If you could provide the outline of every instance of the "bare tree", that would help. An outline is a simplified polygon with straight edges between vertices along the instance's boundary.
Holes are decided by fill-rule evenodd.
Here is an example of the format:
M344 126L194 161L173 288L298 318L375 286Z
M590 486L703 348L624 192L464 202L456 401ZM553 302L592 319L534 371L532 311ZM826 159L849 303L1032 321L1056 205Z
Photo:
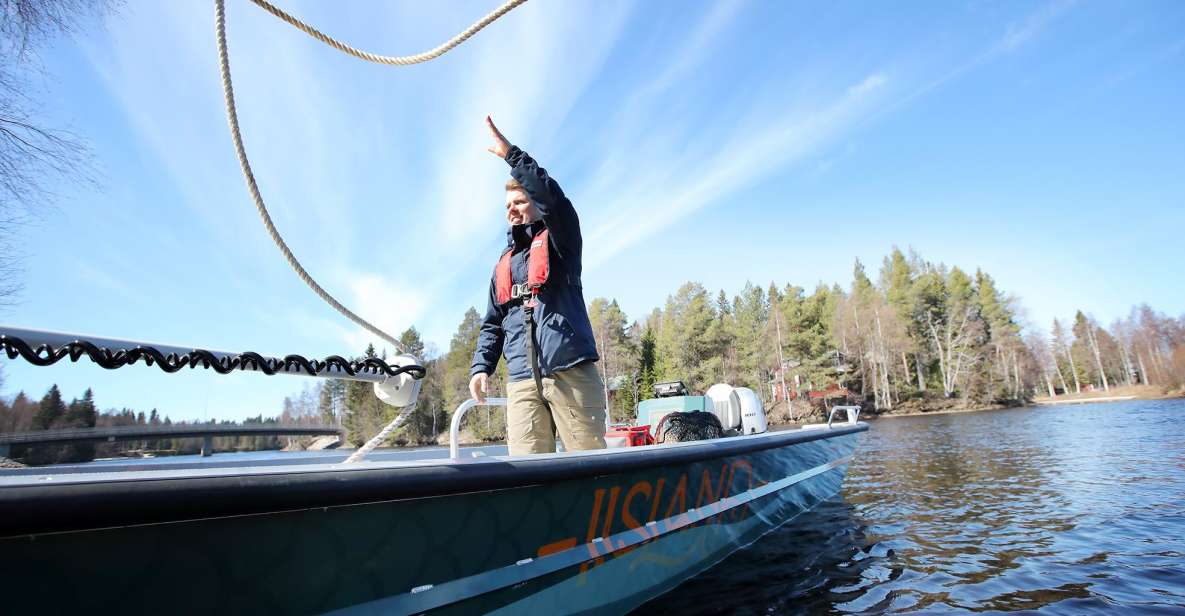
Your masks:
M64 128L42 125L37 116L39 85L44 76L37 54L38 49L56 36L73 34L81 27L113 8L113 0L0 0L0 303L11 297L20 288L16 281L20 261L11 240L3 239L15 235L11 232L52 202L55 192L53 185L66 179L72 182L93 182L88 146L81 137Z
M939 359L939 368L943 383L945 397L953 397L958 387L963 370L978 359L971 343L975 333L972 315L973 309L968 307L959 314L936 324L933 315L928 315L928 323L935 352Z

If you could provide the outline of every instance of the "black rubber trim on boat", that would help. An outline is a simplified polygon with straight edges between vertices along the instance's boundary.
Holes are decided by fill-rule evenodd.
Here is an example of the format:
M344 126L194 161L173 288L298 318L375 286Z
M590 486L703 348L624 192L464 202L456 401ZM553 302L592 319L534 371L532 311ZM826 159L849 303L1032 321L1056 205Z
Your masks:
M163 352L150 345L139 345L127 349L101 347L87 340L74 340L60 345L40 344L34 348L18 335L0 334L0 350L12 360L19 356L35 366L51 366L66 358L75 363L84 355L102 368L113 370L141 362L149 366L155 365L166 373L175 373L187 367L211 369L222 375L241 370L256 370L269 376L284 372L316 376L334 372L354 376L360 374L382 375L393 377L406 373L418 380L426 376L425 368L419 365L391 366L378 357L366 357L350 361L334 354L322 360L310 359L292 353L282 358L266 357L251 351L234 354L224 354L201 349L194 349L182 354Z
M811 430L795 430L666 447L627 449L610 453L570 454L542 458L447 460L425 465L373 466L306 469L299 467L272 467L232 475L227 469L212 469L209 474L192 475L193 471L169 473L140 473L128 478L95 477L87 473L54 476L52 481L0 487L0 537L14 537L45 533L306 509L504 489L593 477L740 455L864 431L868 425Z

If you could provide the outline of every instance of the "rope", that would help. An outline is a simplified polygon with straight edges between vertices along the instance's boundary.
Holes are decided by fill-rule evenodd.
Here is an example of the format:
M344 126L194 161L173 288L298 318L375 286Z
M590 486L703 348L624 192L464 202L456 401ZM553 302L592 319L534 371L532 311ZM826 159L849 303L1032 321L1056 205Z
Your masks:
M404 424L406 420L413 413L418 403L414 402L404 408L398 416L384 428L361 447L343 461L343 465L360 461L374 449L384 442L391 433Z
M384 56L360 50L329 36L264 0L250 0L273 15L320 41L345 53L363 60L388 65L413 65L437 58L464 42L478 32L527 0L509 0L462 32L435 48L419 54L404 56ZM221 6L223 0L218 0L218 5Z
M323 300L329 304L341 314L394 347L398 353L407 353L402 344L392 336L381 330L345 307L317 283L298 261L274 225L258 187L243 144L238 120L230 71L225 31L225 15L224 0L215 0L217 40L223 89L230 131L238 159L249 191L264 225L272 239L298 276Z
M249 191L268 233L299 277L321 298L350 320L394 346L401 354L406 352L402 344L394 338L363 319L345 307L319 285L299 263L275 227L258 188L242 141L234 99L225 29L225 0L215 0L216 28L222 83L229 125L236 152ZM455 48L481 30L527 0L509 0L462 32L435 48L423 53L407 56L383 56L360 50L328 36L264 0L251 0L257 5L284 21L322 42L350 55L367 61L388 65L412 65L434 59ZM380 444L409 417L416 407L415 402L404 409L396 418L344 462L349 463L360 460Z

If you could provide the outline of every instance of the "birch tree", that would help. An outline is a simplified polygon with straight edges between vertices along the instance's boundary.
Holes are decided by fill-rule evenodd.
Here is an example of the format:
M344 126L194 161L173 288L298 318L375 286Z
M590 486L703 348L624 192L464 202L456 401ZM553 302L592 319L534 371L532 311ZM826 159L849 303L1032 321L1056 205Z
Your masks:
M1068 365L1068 371L1071 375L1075 393L1081 393L1081 384L1078 376L1078 372L1071 349L1071 344L1065 330L1058 319L1054 318L1052 328L1052 342L1054 351L1058 357L1058 361L1065 360Z
M983 329L971 279L956 266L944 279L945 299L940 306L933 307L927 314L927 323L934 351L939 359L939 369L942 380L944 397L950 398L956 395L963 373L978 361L977 346ZM939 271L930 275L940 275Z

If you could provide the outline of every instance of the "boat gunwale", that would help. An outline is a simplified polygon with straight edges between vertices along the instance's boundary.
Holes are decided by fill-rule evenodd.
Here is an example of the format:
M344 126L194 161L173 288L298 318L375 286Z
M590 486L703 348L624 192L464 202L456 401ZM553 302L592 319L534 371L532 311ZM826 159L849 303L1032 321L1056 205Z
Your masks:
M185 469L70 474L55 482L50 474L19 477L25 481L0 483L0 538L143 524L178 522L208 518L264 514L508 489L580 479L740 455L867 431L868 425L862 422L818 430L791 430L666 445L516 457L494 455L468 459L366 462L354 464L318 464L193 470Z

